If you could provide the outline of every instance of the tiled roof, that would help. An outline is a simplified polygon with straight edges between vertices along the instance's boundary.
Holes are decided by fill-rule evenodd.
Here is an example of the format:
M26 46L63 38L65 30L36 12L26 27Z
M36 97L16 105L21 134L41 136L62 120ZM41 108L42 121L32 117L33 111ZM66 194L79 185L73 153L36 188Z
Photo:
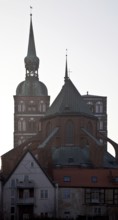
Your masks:
M118 184L118 182L113 181L114 179L117 175L117 169L106 169L100 168L98 169L82 168L77 167L73 169L72 167L63 167L59 168L53 169L53 177L56 183L57 182L59 185L59 187L103 187L109 188L107 187L116 187ZM96 177L96 182L92 181L92 177ZM67 177L69 178L64 178ZM66 179L67 181L64 180Z

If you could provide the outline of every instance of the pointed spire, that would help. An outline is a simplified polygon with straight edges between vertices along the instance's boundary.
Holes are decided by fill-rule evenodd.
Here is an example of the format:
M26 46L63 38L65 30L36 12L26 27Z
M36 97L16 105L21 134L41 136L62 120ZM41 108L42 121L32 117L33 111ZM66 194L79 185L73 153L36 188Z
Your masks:
M27 56L36 56L35 42L34 39L33 27L32 22L32 14L30 14L30 26L29 39L28 49Z
M69 78L68 75L68 71L67 58L67 48L66 50L66 60L65 73L64 81L66 82Z
M35 43L34 36L32 21L32 13L30 13L30 26L29 37L28 48L27 55L24 60L25 61L26 73L26 78L29 77L33 77L33 76L37 78L38 78L38 73L39 63L39 59L36 55Z

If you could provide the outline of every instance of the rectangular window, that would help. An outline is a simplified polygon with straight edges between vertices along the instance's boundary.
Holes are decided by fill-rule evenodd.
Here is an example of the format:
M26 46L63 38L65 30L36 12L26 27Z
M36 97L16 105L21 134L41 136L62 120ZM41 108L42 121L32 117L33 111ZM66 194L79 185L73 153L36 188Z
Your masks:
M95 204L104 204L105 197L105 193L104 189L99 189L95 188L97 189L85 189L85 203L88 204L86 203Z
M12 215L15 211L15 208L13 207L11 207L11 213Z
M69 176L64 176L64 180L63 178L64 182L70 182L71 181L71 177Z
M91 178L91 182L94 183L98 182L97 181L97 176L92 176Z
M63 198L66 199L70 199L71 193L70 194L70 189L64 189L63 194Z
M15 186L15 179L11 179L11 188L14 188Z
M48 197L48 190L42 190L41 189L40 194L41 199L47 199Z

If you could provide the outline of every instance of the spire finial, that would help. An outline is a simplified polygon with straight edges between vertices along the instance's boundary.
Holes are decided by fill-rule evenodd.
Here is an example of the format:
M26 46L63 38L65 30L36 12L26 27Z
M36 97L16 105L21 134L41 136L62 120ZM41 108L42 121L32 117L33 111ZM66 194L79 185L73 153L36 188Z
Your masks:
M69 79L68 75L68 71L67 60L67 48L66 51L66 60L65 73L65 77L64 78L65 82Z
M32 17L32 11L33 7L31 5L30 7L30 17Z

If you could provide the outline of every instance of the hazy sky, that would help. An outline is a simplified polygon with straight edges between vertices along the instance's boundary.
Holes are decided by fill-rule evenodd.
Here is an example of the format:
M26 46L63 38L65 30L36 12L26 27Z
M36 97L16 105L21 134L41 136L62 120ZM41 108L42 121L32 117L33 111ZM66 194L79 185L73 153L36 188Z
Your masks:
M14 102L13 97L15 94L17 85L25 79L25 73L24 58L27 53L30 18L30 5L33 5L33 23L37 55L40 59L39 78L47 86L49 95L51 96L51 103L60 91L64 81L66 47L68 50L68 64L70 71L70 78L78 89L81 94L86 94L87 90L91 94L96 95L107 96L108 108L107 107L108 119L108 136L118 143L118 102L117 104L118 96L118 0L31 0L0 0L0 81L0 100L1 104L0 113L1 118L0 135L0 155L13 148L14 112Z

